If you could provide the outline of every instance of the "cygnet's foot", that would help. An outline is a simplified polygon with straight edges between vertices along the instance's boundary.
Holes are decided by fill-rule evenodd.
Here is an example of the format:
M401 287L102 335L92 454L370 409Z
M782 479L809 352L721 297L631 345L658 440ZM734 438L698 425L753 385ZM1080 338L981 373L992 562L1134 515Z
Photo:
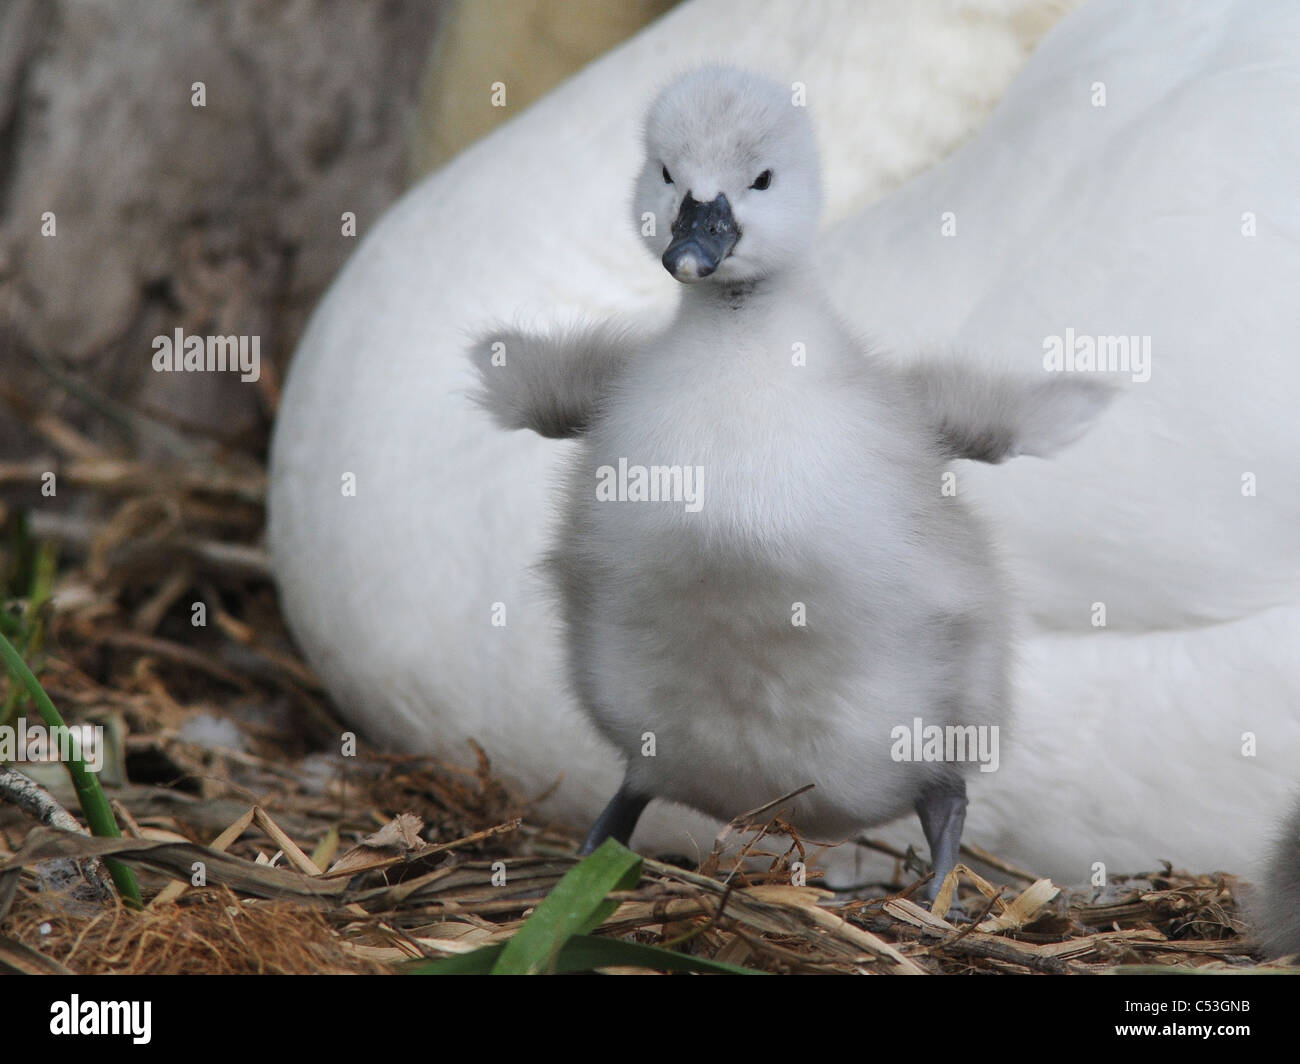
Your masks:
M922 794L915 804L930 851L934 875L922 892L922 899L931 904L937 897L946 876L956 865L967 804L965 781L957 778Z
M965 900L954 894L947 911L936 915L954 925L963 926L971 922L979 911L978 899ZM918 903L928 910L932 907L933 898L924 898L918 897ZM969 901L977 902L972 906Z
M608 838L613 838L623 844L627 844L650 798L635 792L624 782L592 826L579 851L579 856L586 856L592 853Z

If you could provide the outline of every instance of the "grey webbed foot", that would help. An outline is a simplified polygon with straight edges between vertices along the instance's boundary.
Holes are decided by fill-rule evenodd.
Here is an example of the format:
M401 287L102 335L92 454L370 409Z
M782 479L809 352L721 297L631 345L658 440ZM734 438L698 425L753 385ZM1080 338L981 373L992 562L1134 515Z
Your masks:
M958 779L925 792L914 804L930 849L933 877L924 889L923 896L930 903L936 898L945 878L957 862L967 803L965 781Z
M579 856L586 856L593 852L608 838L613 838L623 844L627 844L650 797L633 792L625 781L594 823L579 851Z

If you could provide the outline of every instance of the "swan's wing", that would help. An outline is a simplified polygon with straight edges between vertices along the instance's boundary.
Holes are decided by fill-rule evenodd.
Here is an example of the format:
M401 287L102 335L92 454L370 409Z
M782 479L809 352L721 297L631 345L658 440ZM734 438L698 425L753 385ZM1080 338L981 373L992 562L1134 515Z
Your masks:
M1300 494L1282 487L1300 482L1294 410L1300 389L1296 279L1300 274L1300 138L1279 134L1300 124L1300 8L1225 4L1216 0L1190 8L1116 3L1087 4L1049 34L982 134L940 166L829 235L822 270L833 301L851 329L892 353L955 350L994 370L1036 375L1057 352L1076 358L1073 375L1108 380L1125 392L1086 439L1051 463L1022 462L994 470L977 464L962 473L962 491L996 529L1017 574L1027 611L1042 628L1092 632L1090 604L1105 601L1111 621L1133 629L1169 629L1238 618L1300 599Z

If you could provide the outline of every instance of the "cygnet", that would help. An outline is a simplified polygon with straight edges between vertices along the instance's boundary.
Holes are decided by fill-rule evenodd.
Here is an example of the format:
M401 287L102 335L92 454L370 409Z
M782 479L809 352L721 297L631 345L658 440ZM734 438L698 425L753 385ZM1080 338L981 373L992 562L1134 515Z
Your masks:
M588 853L609 836L627 842L650 799L671 799L725 820L812 783L794 804L790 820L807 839L838 840L916 809L931 851L931 899L956 861L966 809L965 768L996 768L998 736L1009 715L1010 598L988 535L955 491L954 458L997 463L1017 455L1047 455L1080 435L1111 394L1095 381L1045 373L1040 380L975 373L954 360L897 366L846 331L829 307L816 274L820 182L815 136L805 110L782 85L736 69L709 66L669 85L649 109L644 163L633 194L634 224L682 290L679 308L666 331L647 337L608 321L539 336L516 328L491 330L472 349L483 387L477 399L501 426L581 441L569 466L548 565L566 629L569 678L583 710L628 759L623 783L584 841Z

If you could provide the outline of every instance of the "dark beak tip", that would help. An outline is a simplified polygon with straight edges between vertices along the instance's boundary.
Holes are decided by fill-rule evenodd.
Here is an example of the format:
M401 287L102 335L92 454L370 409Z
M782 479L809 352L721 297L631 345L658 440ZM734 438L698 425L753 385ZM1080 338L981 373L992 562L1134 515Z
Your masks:
M690 283L710 276L731 253L740 235L725 194L721 194L712 202L701 204L688 193L681 205L677 218L672 227L673 239L661 258L663 265L678 281Z
M687 283L700 280L711 275L730 251L730 247L719 246L707 239L700 239L694 236L688 236L674 241L664 253L661 260L666 270L676 279Z

